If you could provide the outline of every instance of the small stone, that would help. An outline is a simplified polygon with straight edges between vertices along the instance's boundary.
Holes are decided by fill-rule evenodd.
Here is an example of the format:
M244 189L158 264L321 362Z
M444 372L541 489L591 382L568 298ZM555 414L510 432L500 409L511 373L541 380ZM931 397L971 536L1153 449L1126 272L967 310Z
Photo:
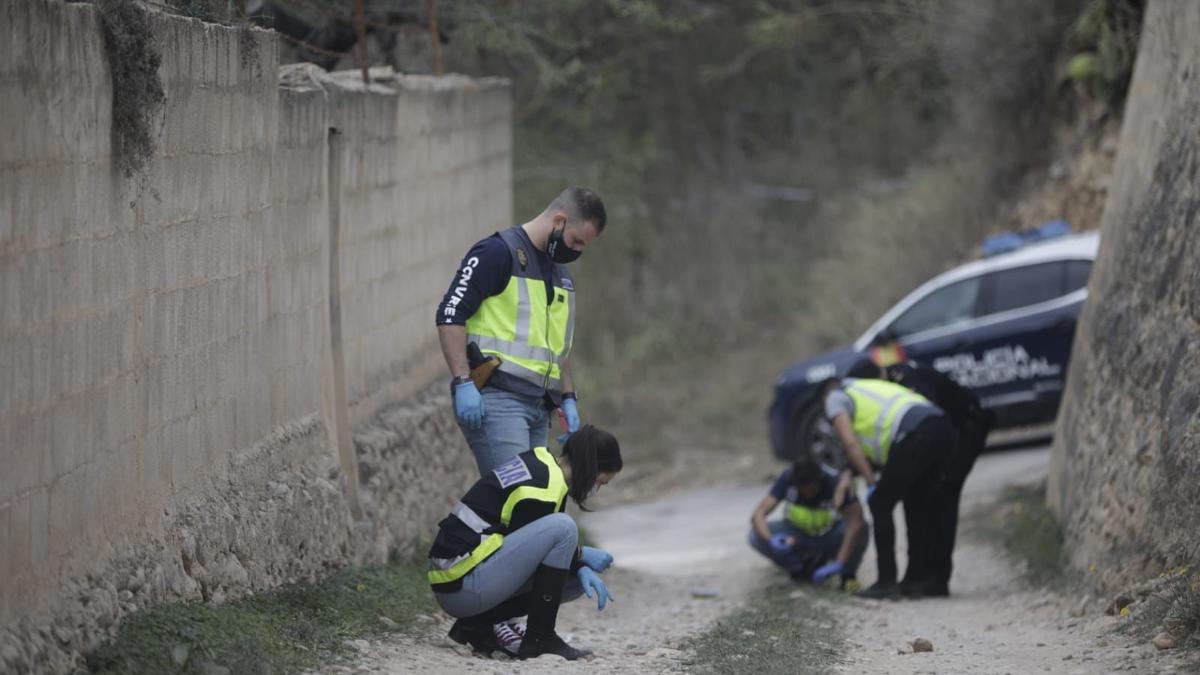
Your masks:
M176 665L183 667L182 666L187 662L190 650L189 646L185 644L177 644L172 647L171 653L172 659Z
M379 619L380 623L390 630L394 630L399 628L399 624L390 618L386 616L380 616Z
M1119 595L1110 603L1106 609L1106 614L1111 615L1120 615L1122 611L1132 604L1133 600L1129 595L1123 593Z
M714 598L719 596L719 590L714 588L704 587L695 587L690 590L691 597L700 598Z
M1161 650L1174 649L1177 645L1177 640L1169 632L1162 632L1153 638L1152 643L1157 649Z
M1084 597L1077 605L1070 610L1070 615L1077 618L1082 617L1086 614L1089 602L1088 598Z
M1073 655L1068 654L1062 658L1062 660L1067 661L1074 659Z
M754 636L756 633L752 630L744 629L741 633L745 636Z
M933 645L928 639L922 638L917 638L910 643L914 653L925 652L933 652Z

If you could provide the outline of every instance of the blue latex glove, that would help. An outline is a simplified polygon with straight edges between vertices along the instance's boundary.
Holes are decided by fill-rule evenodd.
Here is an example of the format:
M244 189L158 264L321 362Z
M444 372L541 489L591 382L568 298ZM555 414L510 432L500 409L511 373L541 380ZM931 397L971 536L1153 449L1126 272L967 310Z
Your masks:
M482 421L485 415L483 400L481 395L473 382L466 382L455 385L454 390L454 403L456 415L459 421L468 429L477 429L482 425Z
M812 579L814 583L818 584L822 583L831 577L843 571L844 567L842 563L835 560L817 569L814 573Z
M785 552L791 548L792 544L790 535L783 533L778 533L773 535L769 541L769 545L771 549L777 552Z
M577 406L577 400L570 398L562 399L562 408L566 417L567 425L567 433L573 433L579 429L581 422Z
M598 611L604 609L609 600L615 600L598 574L587 566L581 566L577 572L577 577L581 584L587 597L592 598L594 590L597 598Z
M613 563L613 556L604 550L584 545L581 549L581 555L580 559L582 563L597 572L603 572Z

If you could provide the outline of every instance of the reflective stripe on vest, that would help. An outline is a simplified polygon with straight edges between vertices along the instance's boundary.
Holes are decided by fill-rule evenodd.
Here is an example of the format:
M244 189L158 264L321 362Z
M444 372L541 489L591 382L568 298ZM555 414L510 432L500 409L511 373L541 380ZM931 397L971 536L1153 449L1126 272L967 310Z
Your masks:
M801 531L811 536L819 536L829 531L837 521L837 512L833 509L811 508L795 504L789 504L785 514L788 522Z
M855 408L852 424L855 435L862 445L868 461L880 466L886 465L892 443L904 414L911 408L918 405L929 405L928 399L900 385L888 381L868 379L847 380L843 388L853 401Z
M495 533L483 539L469 554L453 559L445 559L431 558L431 564L435 569L429 570L427 576L430 584L442 584L457 580L464 576L477 566L503 545L503 535Z
M534 448L536 458L546 465L548 470L547 487L523 485L516 488L509 494L501 510L501 522L506 528L511 521L513 511L519 502L530 499L554 504L556 510L560 510L567 494L568 487L561 469L551 453L544 447ZM426 575L430 584L443 584L462 578L501 547L504 537L497 532L486 537L469 553L450 559L430 558L431 568ZM489 526L486 522L460 500L450 512L472 529L480 533Z
M547 289L537 260L527 255L519 257L526 262L522 268L515 252L524 245L519 234L509 230L500 234L513 253L514 262L509 282L501 293L485 299L466 325L468 341L477 343L483 353L498 355L501 361L499 370L547 389L561 390L561 366L566 361L572 345L574 328L574 291L558 286L553 287L553 301L548 304L546 298ZM557 268L552 272L557 280L560 272Z
M564 476L561 469L549 451L543 447L534 448L535 456L547 466L549 479L546 487L538 487L526 485L520 486L513 490L505 501L501 511L501 522L503 526L507 527L511 521L513 509L521 500L531 500L547 502L554 504L556 510L560 509L568 491Z

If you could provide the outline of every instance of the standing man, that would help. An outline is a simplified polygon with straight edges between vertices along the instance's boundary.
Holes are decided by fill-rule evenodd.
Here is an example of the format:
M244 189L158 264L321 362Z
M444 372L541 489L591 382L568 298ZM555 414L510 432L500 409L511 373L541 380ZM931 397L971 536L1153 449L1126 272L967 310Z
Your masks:
M909 563L905 580L906 587L926 580L933 550L943 545L936 499L948 459L954 450L956 437L942 410L917 393L891 382L874 379L831 378L820 386L827 418L831 421L851 467L868 482L867 502L873 517L878 576L876 584L857 593L863 598L897 598L903 590L897 579L893 510L900 501L905 503L909 547ZM882 471L879 479L874 478L877 470Z
M587 188L571 187L559 194L540 215L526 223L494 234L475 243L464 258L436 312L436 321L441 348L452 377L452 391L456 416L483 476L513 456L546 445L550 410L561 406L571 434L581 426L569 362L575 319L574 283L566 265L574 260L603 232L607 213L599 196ZM467 343L474 343L485 357L496 357L500 362L481 389L471 380Z
M941 545L931 552L927 579L922 587L912 589L913 593L941 597L948 596L962 491L965 481L978 457L986 446L986 440L994 421L994 413L983 408L977 394L931 366L909 360L893 363L882 361L876 355L888 352L872 350L872 358L859 361L848 372L848 377L885 379L917 392L941 408L958 435L957 447L947 465L946 475L935 507L943 535L940 540Z

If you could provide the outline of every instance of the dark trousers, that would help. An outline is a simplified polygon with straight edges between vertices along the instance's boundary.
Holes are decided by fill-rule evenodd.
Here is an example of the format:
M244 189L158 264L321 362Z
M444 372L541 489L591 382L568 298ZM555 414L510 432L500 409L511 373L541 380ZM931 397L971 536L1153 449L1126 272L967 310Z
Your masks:
M941 522L937 514L939 491L948 458L953 451L956 441L954 428L942 417L930 417L892 447L881 477L869 502L874 522L874 536L878 569L878 582L885 584L895 584L898 578L895 554L895 531L893 512L897 503L904 502L909 544L909 565L905 579L921 579L926 577L935 552L945 545L939 541Z
M948 461L945 479L938 495L936 509L939 520L938 530L941 534L933 551L929 569L929 577L933 584L944 587L948 586L952 571L952 556L955 545L961 498L963 486L979 455L983 451L991 424L987 415L982 415L977 419L969 420L959 425L957 448Z

